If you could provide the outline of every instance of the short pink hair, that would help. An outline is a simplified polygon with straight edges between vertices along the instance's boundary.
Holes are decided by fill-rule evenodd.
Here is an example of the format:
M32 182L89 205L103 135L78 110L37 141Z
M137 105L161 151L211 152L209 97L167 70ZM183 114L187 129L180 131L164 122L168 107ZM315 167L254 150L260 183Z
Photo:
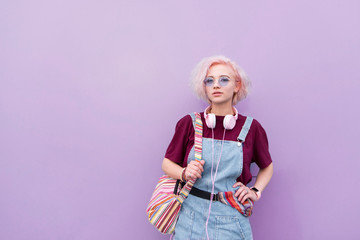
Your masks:
M193 70L191 76L191 86L196 95L200 98L210 103L211 103L208 98L205 91L204 79L205 79L210 67L215 64L226 64L230 66L234 71L235 81L240 82L241 87L237 94L233 97L233 105L235 105L247 96L249 89L251 83L243 69L238 66L237 64L226 57L221 55L213 56L202 59L196 66Z

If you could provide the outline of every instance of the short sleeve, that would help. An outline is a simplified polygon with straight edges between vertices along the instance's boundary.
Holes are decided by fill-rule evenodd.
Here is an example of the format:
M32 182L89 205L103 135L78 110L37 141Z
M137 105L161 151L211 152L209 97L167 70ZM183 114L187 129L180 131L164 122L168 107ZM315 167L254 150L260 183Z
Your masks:
M175 132L173 137L169 145L165 154L165 158L167 158L172 161L180 165L183 165L183 162L185 157L187 146L189 142L189 136L191 135L191 131L193 131L192 119L190 115L188 115L180 119L176 125Z
M252 161L256 163L259 167L260 169L265 168L271 164L272 162L271 156L270 156L268 140L267 135L264 129L258 121L254 119L255 131L254 138L253 153L253 157Z

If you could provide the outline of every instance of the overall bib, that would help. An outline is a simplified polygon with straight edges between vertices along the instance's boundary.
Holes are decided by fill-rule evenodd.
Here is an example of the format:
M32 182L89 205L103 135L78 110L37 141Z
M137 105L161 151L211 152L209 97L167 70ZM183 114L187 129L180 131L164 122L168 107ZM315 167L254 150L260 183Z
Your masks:
M217 201L213 201L211 205L211 212L208 224L208 231L209 239L214 240L238 239L245 240L249 240L253 239L249 218L244 216L234 208ZM231 186L236 183L236 179L241 175L243 166L243 150L242 145L250 128L252 121L252 117L247 117L246 121L241 130L237 141L224 141L220 163L215 181L214 194L221 192L237 190ZM205 228L209 210L210 200L204 199L190 194L183 203L175 229L174 240L197 239L207 239ZM203 137L202 142L202 159L205 160L204 171L201 178L196 180L195 187L204 191L211 192L212 188L211 174L212 160L212 146L214 143L214 158L213 177L215 174L216 166L220 156L222 141ZM193 146L187 159L188 163L195 159L194 154L194 146ZM195 127L195 115L191 113L194 129Z

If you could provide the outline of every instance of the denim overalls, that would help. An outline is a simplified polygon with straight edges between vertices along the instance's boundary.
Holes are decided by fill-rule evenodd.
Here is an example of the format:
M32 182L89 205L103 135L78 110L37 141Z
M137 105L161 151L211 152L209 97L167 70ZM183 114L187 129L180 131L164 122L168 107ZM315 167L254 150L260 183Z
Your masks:
M216 240L236 239L247 240L253 239L249 218L242 215L234 208L217 201L213 201L211 207L211 212L208 224L208 229L209 239ZM241 175L243 166L243 150L240 141L244 141L252 123L252 118L248 116L241 130L237 141L224 141L223 146L222 154L215 182L214 194L221 191L232 191L237 190L232 187L238 177ZM175 240L196 239L207 239L205 227L208 214L210 201L189 194L188 198L183 202L178 221L176 225L174 238ZM204 191L211 192L212 188L211 176L212 154L212 141L214 141L214 158L213 177L221 150L222 140L219 140L203 137L202 144L202 159L205 160L204 171L201 178L197 180L194 186ZM188 163L195 159L194 154L194 145L189 154ZM191 113L194 128L195 114Z

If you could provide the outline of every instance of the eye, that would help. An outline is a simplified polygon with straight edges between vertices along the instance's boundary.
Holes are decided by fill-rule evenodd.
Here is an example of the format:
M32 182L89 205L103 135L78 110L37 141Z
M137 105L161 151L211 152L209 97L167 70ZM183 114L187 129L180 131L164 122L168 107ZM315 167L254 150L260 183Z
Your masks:
M228 77L221 77L219 80L220 85L224 86L228 84L230 80Z
M204 82L206 86L210 86L213 85L214 81L214 79L209 77L205 79Z

